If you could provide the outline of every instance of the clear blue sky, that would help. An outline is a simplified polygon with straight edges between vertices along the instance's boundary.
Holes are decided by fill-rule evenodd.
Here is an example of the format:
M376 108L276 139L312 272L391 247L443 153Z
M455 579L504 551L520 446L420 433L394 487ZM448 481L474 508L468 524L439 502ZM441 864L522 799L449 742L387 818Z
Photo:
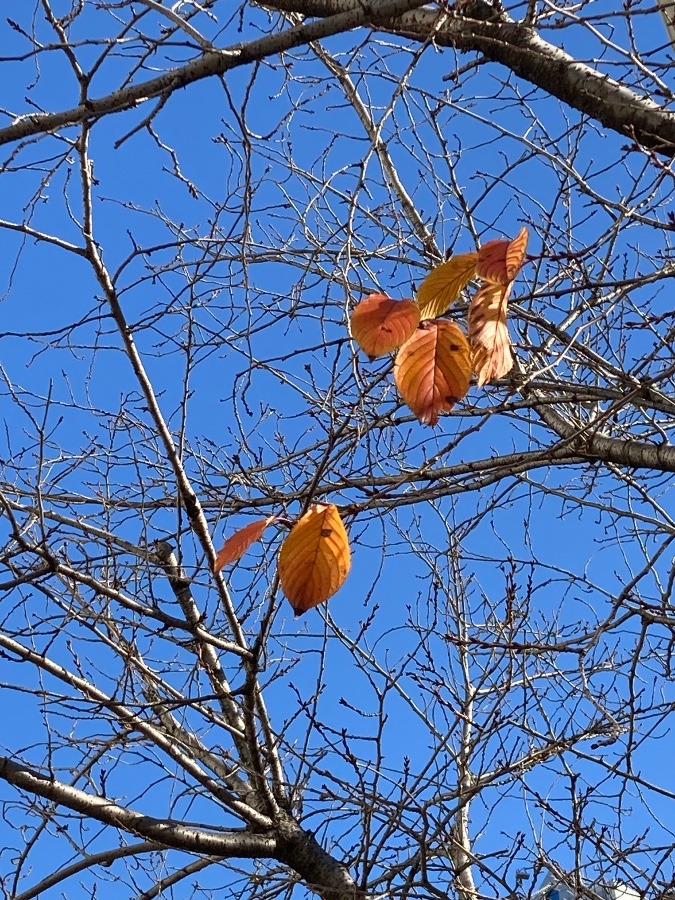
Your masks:
M391 362L368 363L346 340L345 311L358 286L407 297L429 267L382 179L374 153L361 170L369 146L359 122L317 60L304 51L292 62L243 69L174 94L152 124L164 145L175 150L183 180L172 173L172 156L144 131L113 147L150 111L148 106L98 122L90 137L96 187L95 229L165 415L177 433L185 415L185 463L203 500L224 505L209 512L216 543L257 514L298 514L299 504L252 508L228 517L231 500L301 489L323 454L326 435L335 424L386 411L397 421L332 462L322 485L336 473L386 473L420 465L458 437L458 446L441 454L447 465L551 443L551 434L514 416L494 417L475 430L478 409L500 402L504 393L472 389L465 402L434 431L411 421L396 399L391 379L376 379ZM629 501L602 475L565 468L534 471L526 482L388 512L362 513L350 522L355 564L346 586L326 607L297 620L284 603L276 613L269 645L269 707L292 752L326 753L306 799L307 825L346 852L351 840L329 780L355 777L340 747L340 729L363 736L358 749L367 759L381 721L375 715L386 674L398 673L386 690L381 790L396 798L406 755L414 771L428 762L431 779L418 792L433 797L446 767L451 790L453 739L442 749L412 705L424 706L440 733L456 716L450 685L459 675L448 605L453 578L451 539L462 543L461 573L473 635L487 639L503 614L510 557L520 600L530 589L530 608L519 639L556 623L563 638L587 621L600 620L666 533L646 527L639 540L592 506L610 500L667 522L673 507L667 478L662 481L656 510L633 492ZM578 144L569 123L583 125L578 114L539 93L531 95L528 116L516 101L532 89L493 65L455 82L441 80L469 58L428 48L382 132L403 181L442 250L468 251L476 245L453 186L460 189L481 241L514 234L527 223L535 260L524 269L513 296L526 311L546 302L552 322L563 322L574 299L575 254L582 254L599 281L650 271L650 256L668 253L668 236L634 220L621 228L621 211L593 202L598 193L619 204L642 204L647 219L672 212L671 183L657 180L642 156L622 153L625 140L589 125ZM73 254L0 228L3 265L0 358L16 396L3 386L5 482L18 484L13 463L35 457L34 424L15 400L19 396L41 418L47 395L45 485L94 496L110 478L116 494L152 501L165 496L169 471L117 335L86 264ZM572 865L572 847L541 803L565 812L570 790L565 765L553 760L529 773L522 784L499 785L471 810L476 853L495 853L524 832L523 866L537 836L562 866ZM76 155L54 164L64 145L56 138L26 147L15 161L3 147L0 216L80 244ZM486 672L487 653L471 661L471 677L494 688L475 704L479 726L512 717L518 734L487 743L476 769L523 747L543 729L569 729L568 716L595 717L599 710L578 692L578 654L559 654L565 675L531 708L517 687L494 704L504 666ZM587 797L586 816L614 822L616 804L632 810L622 838L649 830L648 844L670 843L671 799L647 791L647 802L625 799L635 786L608 779L628 737L622 732L612 745L589 747L570 764L583 785L609 780ZM76 105L78 88L62 54L46 52L35 61L3 61L2 104L9 115ZM395 38L353 57L353 37L328 41L375 109L388 103L410 58ZM253 630L273 573L277 537L254 549L229 577L235 602ZM145 769L122 763L111 778L118 793L124 785L136 807L163 816L170 801L185 818L217 824L215 806L185 804L161 781L145 794ZM620 707L637 635L632 621L625 631L608 636L605 670L596 674L590 692ZM44 719L15 692L4 691L0 708L14 726L3 742L14 753L42 734ZM663 754L673 738L661 723L632 753L632 770L675 791ZM560 30L565 48L621 79L624 59L585 28ZM148 514L146 527L130 513L113 516L115 534L135 543L177 532L177 517L164 510ZM208 572L186 533L180 548L208 615L214 615ZM641 52L664 41L661 18L645 6L633 19ZM93 83L96 97L116 87L128 64L123 45ZM627 369L649 349L646 339L626 332L612 354ZM641 697L672 701L672 687L661 673L639 672ZM654 316L669 308L668 292L657 286L631 293L626 303L649 304ZM641 596L654 602L671 560L667 551L640 584ZM309 734L300 701L320 693L316 709L334 731ZM73 39L112 28L106 16L92 11L80 16ZM22 53L26 41L5 22L0 27L3 57ZM625 45L625 18L619 10L598 29L619 46ZM433 667L418 647L418 629L434 621ZM156 663L177 684L187 684L183 657ZM229 483L235 453L260 486ZM529 334L522 318L511 328L518 355L527 359ZM142 575L137 586L170 604L169 587ZM222 32L204 26L220 46L243 39L232 23ZM591 299L579 320L579 341L596 327ZM242 165L239 115L251 134L250 157ZM525 669L535 685L548 678L534 655ZM182 236L199 241L178 253L161 245ZM585 509L561 501L557 489L585 498ZM338 504L363 501L358 490L330 496ZM18 666L0 660L0 679L15 680ZM607 17L613 5L595 0L590 17ZM186 372L185 343L194 341L195 371ZM134 243L159 249L129 263ZM28 29L32 13L14 3L13 15ZM358 381L372 385L363 406L357 404ZM87 64L99 52L85 43L77 52ZM73 727L78 741L95 727L85 720ZM55 537L56 546L78 558L81 549ZM565 361L551 354L551 365L576 377ZM33 860L34 874L54 864L45 856ZM94 665L106 663L79 633ZM185 48L173 48L173 65L191 56ZM281 470L274 463L292 450L298 454ZM40 609L48 602L37 593L26 597ZM555 149L569 166L547 162ZM253 203L245 216L247 178ZM180 405L187 379L190 400ZM18 609L5 620L17 626ZM300 761L289 766L304 778Z

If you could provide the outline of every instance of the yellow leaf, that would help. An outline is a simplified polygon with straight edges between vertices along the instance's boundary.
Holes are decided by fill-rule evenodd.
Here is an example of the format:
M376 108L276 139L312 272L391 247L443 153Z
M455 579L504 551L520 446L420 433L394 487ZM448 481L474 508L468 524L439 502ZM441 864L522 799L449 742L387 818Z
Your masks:
M437 425L440 412L451 410L455 403L464 397L468 390L472 368L468 343L464 334L457 325L446 320L438 320L418 329L410 340L400 349L395 361L394 376L398 389L404 401L423 424Z
M473 367L478 379L478 386L502 377L510 371L513 365L513 360L506 321L508 296L512 285L486 284L474 297L469 308L468 317L468 328Z
M417 302L420 308L420 320L435 319L444 314L451 304L457 300L463 290L474 275L477 259L477 253L467 253L450 257L446 262L433 269L421 284L417 293Z
M419 308L413 300L395 300L382 294L372 294L356 306L351 316L351 330L354 338L362 349L372 358L388 353L400 346L412 335L419 322Z
M294 526L282 545L279 557L278 572L282 588L297 616L323 602L339 590L347 576L351 566L350 548L347 534L336 506L332 504L315 504Z

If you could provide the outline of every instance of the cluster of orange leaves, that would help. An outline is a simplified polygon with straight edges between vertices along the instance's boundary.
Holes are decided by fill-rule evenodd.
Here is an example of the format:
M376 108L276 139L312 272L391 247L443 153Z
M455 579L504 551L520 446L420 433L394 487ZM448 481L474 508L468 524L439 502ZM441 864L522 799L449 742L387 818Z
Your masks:
M371 359L398 349L393 373L398 390L405 402L422 423L436 425L440 412L449 411L468 391L472 372L476 373L478 386L508 374L513 364L506 321L508 297L514 280L524 261L529 232L524 227L514 240L492 240L475 252L453 256L437 267L422 281L415 300L395 300L382 294L372 294L356 306L351 317L352 336ZM300 517L282 543L278 563L279 583L297 616L328 599L342 587L352 564L348 534L335 504L314 504ZM253 543L261 539L266 528L280 518L271 516L255 521L231 535L214 558L214 573L239 559ZM472 299L468 311L468 338L457 324L441 318L475 276L484 282Z
M478 386L506 375L512 367L513 359L506 321L508 300L513 282L524 262L529 232L524 227L514 240L490 240L477 251L454 256L431 271L419 287L416 299L395 300L383 294L372 294L356 306L351 316L352 336L371 359L396 350L394 377L400 396L421 422L436 426L440 413L449 411L468 391L472 373L476 373ZM468 339L459 325L441 318L475 276L484 282L470 302L468 310Z

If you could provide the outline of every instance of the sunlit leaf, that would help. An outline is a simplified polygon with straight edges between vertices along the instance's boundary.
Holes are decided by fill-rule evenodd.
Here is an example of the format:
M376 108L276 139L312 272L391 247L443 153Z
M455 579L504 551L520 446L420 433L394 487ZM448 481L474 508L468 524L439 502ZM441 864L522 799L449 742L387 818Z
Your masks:
M515 239L511 240L493 240L486 243L479 249L476 270L476 274L484 280L496 284L507 285L514 280L523 264L529 236L527 228L523 227Z
M388 353L402 345L413 333L419 322L419 308L413 300L395 300L382 294L372 294L356 306L351 316L351 329L353 337L368 356L372 358Z
M438 320L418 329L410 340L400 349L396 359L394 375L398 389L404 401L418 418L425 424L436 425L441 412L450 411L456 402L463 398L468 390L472 368L468 343L464 334L457 325L445 320Z
M278 570L281 586L297 616L323 602L337 592L344 582L350 569L351 559L348 536L336 506L332 504L316 504L298 521L284 541L279 555Z
M421 320L434 319L444 314L451 304L457 300L463 290L474 275L478 256L474 252L453 256L444 263L433 269L421 284L417 293L417 299L420 309L420 316Z
M233 533L226 541L216 556L213 569L215 573L219 572L223 567L238 560L252 544L260 539L266 527L275 520L276 516L271 516L264 519L257 520Z
M477 292L470 305L468 315L468 328L473 368L476 373L479 386L504 376L512 369L513 361L506 322L508 297L512 286L487 284Z

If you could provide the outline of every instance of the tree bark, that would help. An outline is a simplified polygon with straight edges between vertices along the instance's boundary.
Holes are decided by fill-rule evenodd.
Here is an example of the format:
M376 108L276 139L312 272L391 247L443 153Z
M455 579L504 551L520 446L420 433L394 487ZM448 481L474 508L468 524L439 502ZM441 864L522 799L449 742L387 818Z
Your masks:
M275 857L293 869L305 882L314 891L325 900L353 900L362 895L346 868L323 849L312 833L302 829L294 819L280 811L280 817L277 824L277 846Z
M387 25L386 30L417 41L433 40L436 45L451 46L463 51L478 51L491 61L501 63L520 77L642 147L670 157L675 156L675 115L647 98L643 97L606 75L574 58L561 49L541 39L533 29L510 18L505 12L483 0L471 0L462 7L462 16L446 16L440 21L438 10L426 8L408 12L397 19L395 25ZM313 16L333 16L339 11L359 8L359 0L265 0L266 7Z
M311 832L306 831L289 815L280 810L278 821L269 832L259 833L247 830L222 832L185 826L180 822L152 817L122 806L107 798L95 796L17 763L6 757L0 757L0 778L20 789L78 813L149 841L159 849L168 848L225 858L263 858L274 859L289 866L313 890L324 900L353 900L360 894L347 869L322 848Z
M277 841L273 834L244 831L222 832L196 829L175 821L155 818L121 806L109 799L92 795L14 762L6 757L0 757L0 778L21 789L79 813L147 840L185 851L233 858L276 857Z
M75 107L58 112L24 115L10 125L0 130L0 145L9 143L127 110L150 99L168 96L173 91L208 77L221 75L230 70L266 58L329 36L341 33L369 24L381 24L406 12L424 5L426 0L360 0L354 5L350 5L319 21L296 26L251 42L220 50L207 51L186 65L175 68L155 78L118 90L98 99L89 99Z

